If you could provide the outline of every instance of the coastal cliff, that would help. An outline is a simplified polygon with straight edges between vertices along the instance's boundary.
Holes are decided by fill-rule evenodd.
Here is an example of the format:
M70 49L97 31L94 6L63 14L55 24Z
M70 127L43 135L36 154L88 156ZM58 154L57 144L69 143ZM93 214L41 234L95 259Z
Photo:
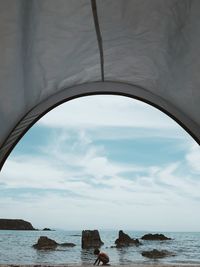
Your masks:
M32 225L31 223L20 219L0 219L0 230L36 230Z

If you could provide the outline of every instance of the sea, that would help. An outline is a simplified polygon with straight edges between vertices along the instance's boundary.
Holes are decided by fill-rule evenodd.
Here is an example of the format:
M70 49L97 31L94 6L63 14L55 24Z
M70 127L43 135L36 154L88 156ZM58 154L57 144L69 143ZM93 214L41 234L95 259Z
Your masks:
M95 261L95 256L93 253L93 249L81 249L81 231L65 231L61 230L49 231L20 231L0 230L0 264L47 264L51 265L56 264L78 264L82 265L91 264ZM114 247L114 243L118 235L118 231L108 230L103 230L99 232L104 245L100 248L110 256L110 265L143 264L200 264L200 232L162 232L165 236L172 238L172 240L162 241L147 241L141 240L142 245L137 247L133 246L119 249ZM54 250L42 251L37 250L32 247L37 241L40 236L46 236L49 238L53 239L58 243L71 242L77 245L74 247L58 247ZM174 253L176 255L162 259L154 260L146 258L141 255L141 251L148 251L153 249L166 250ZM150 232L134 231L123 231L133 238L139 238Z

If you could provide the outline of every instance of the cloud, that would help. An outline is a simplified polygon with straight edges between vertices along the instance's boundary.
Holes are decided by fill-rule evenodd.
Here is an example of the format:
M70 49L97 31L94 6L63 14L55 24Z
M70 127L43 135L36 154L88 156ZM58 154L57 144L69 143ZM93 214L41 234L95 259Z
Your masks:
M27 188L50 189L55 189L66 190L85 195L86 198L89 195L96 195L88 191L98 191L99 185L101 192L103 187L111 187L111 185L105 181L117 177L119 173L127 172L137 172L143 170L142 167L125 164L119 164L111 161L106 157L104 147L94 145L84 132L79 132L77 136L73 141L74 136L69 137L69 134L61 133L58 137L57 135L50 138L49 143L46 147L39 147L40 155L25 155L15 156L8 159L1 173L1 183L8 188ZM71 149L68 149L68 144L65 143L70 141Z
M199 174L200 176L200 146L198 144L194 143L192 143L188 153L186 155L186 159L190 167L194 172Z
M184 162L174 162L157 166L134 165L133 163L128 163L116 162L107 156L107 152L103 145L97 145L92 139L88 137L86 131L78 131L76 136L70 134L63 131L58 135L49 136L49 141L47 147L39 146L40 155L25 155L15 156L7 161L1 173L1 183L7 188L33 188L47 190L57 190L69 192L77 196L98 200L100 196L104 196L105 201L110 201L114 200L116 203L120 202L119 197L123 197L123 201L130 204L134 198L137 203L141 203L156 204L158 201L158 196L171 196L171 191L176 199L178 195L182 197L184 192L186 196L197 197L200 184L198 181L194 180L190 170L183 169Z
M87 128L92 127L129 127L146 128L161 129L159 128L168 129L176 129L180 127L170 118L162 112L151 106L145 103L127 97L103 95L99 96L92 96L82 97L68 102L64 104L59 106L54 110L45 115L39 122L39 124L44 126L51 127L65 128L74 127L83 127Z
M102 226L107 227L135 227L139 229L147 227L167 227L172 229L173 225L166 224L169 217L174 218L178 230L178 221L182 220L182 227L187 227L183 217L198 213L200 182L197 178L199 171L199 147L190 144L186 141L182 150L182 158L175 161L172 157L170 162L158 165L134 164L134 159L131 163L116 161L110 156L103 143L98 143L87 129L78 129L70 131L61 129L49 132L45 145L39 144L35 149L38 153L30 154L14 154L7 161L0 175L1 190L4 190L4 194L0 196L0 208L4 217L19 217L31 220L36 225L46 226L47 221L51 223L52 227L73 228ZM18 193L19 197L6 195L6 190L22 190ZM64 223L60 218L68 218ZM199 217L195 215L198 223ZM192 223L188 218L187 223ZM178 145L173 148L178 149ZM180 211L184 207L185 211Z

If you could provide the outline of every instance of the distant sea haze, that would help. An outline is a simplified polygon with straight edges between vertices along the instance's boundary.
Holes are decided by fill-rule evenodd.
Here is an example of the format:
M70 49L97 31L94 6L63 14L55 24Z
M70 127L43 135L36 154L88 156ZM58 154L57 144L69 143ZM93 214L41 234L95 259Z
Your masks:
M18 231L0 230L0 264L87 264L87 263L91 264L95 261L95 256L93 253L93 249L81 249L81 231L63 231L59 230L53 231ZM118 231L106 230L102 231L99 231L102 240L105 244L100 248L109 255L111 264L118 264L122 265L134 263L155 263L155 261L144 257L141 254L142 251L146 251L154 249L172 251L176 256L167 257L162 259L156 260L157 263L164 263L179 264L183 263L194 264L200 264L200 233L182 232L156 232L164 234L173 240L159 241L150 241L140 240L144 244L135 248L135 246L117 249L112 247L118 235ZM54 240L59 243L69 242L77 244L75 247L58 247L57 249L48 251L38 251L31 246L36 243L39 237L44 235ZM134 231L124 231L133 238L140 238L145 234L150 232Z

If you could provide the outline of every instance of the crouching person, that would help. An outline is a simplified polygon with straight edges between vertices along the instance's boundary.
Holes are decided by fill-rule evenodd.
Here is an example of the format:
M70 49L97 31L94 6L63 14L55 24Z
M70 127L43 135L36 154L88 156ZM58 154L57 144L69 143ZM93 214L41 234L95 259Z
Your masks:
M109 262L109 258L107 254L103 252L99 252L101 251L99 249L95 249L94 252L94 254L98 256L93 265L97 265L95 264L99 265L100 263L101 261L102 263L102 265L109 265L108 262Z

